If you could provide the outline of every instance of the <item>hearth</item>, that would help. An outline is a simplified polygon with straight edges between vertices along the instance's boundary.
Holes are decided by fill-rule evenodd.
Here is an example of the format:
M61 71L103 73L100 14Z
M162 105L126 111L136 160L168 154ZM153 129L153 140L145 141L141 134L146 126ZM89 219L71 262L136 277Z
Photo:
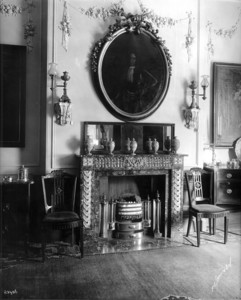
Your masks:
M112 156L110 155L96 155L89 156L85 155L80 157L80 174L82 183L81 188L81 212L83 217L84 231L84 248L85 254L113 253L121 251L126 251L148 249L158 247L158 244L170 241L178 241L182 242L183 186L183 165L184 155L170 154L157 155L147 154L136 155L120 154ZM135 201L131 201L131 197L135 197ZM128 202L127 195L130 197Z

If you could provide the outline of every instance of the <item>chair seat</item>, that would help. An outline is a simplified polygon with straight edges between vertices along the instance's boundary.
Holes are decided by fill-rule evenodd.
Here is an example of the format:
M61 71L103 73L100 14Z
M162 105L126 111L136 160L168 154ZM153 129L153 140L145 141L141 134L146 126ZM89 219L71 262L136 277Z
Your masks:
M62 211L58 212L48 213L45 217L43 221L44 222L58 223L63 222L69 222L78 221L80 219L77 213L70 211Z
M222 213L229 212L224 208L222 208L215 205L205 204L201 204L197 205L192 205L191 210L197 213Z

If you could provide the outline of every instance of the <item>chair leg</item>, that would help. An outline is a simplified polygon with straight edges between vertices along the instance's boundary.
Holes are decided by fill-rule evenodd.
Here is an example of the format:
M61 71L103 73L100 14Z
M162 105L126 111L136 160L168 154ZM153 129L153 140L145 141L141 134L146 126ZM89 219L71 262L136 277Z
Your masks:
M29 235L25 236L24 243L25 257L28 258L29 254L29 250L28 252L29 248L29 236L27 236Z
M45 232L46 231L42 230L42 262L45 262L45 253L46 243L45 236Z
M228 230L229 220L227 216L225 216L224 219L224 244L226 244L228 240Z
M188 225L186 237L188 237L189 233L190 233L190 229L192 221L192 217L189 213Z
M216 232L216 218L213 218L213 233L215 236Z
M72 230L71 239L71 247L73 247L74 243L75 233L74 235L75 231L74 233L74 228L70 229Z
M201 220L197 215L196 219L196 223L197 233L197 247L201 246L200 245L200 232Z
M79 229L79 246L80 254L80 258L83 258L84 255L83 250L84 245L83 242L83 230L81 226Z
M212 218L209 218L209 234L212 235Z

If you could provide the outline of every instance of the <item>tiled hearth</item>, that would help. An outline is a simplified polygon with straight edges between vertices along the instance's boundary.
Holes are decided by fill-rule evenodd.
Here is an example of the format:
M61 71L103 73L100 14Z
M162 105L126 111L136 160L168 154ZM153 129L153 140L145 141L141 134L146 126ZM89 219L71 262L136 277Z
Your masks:
M170 154L163 154L153 155L149 154L137 155L119 155L84 155L80 157L81 197L81 213L83 218L84 232L84 249L85 255L92 254L97 254L114 253L126 251L142 250L153 249L161 247L166 247L172 244L178 245L182 244L183 194L183 167L184 155ZM112 205L126 193L133 193L139 196L144 208L144 202L150 204L149 216L150 218L150 227L146 227L146 213L143 213L143 236L140 238L135 238L136 234L129 234L130 238L122 239L116 237L116 215L115 210ZM155 211L159 211L157 215Z

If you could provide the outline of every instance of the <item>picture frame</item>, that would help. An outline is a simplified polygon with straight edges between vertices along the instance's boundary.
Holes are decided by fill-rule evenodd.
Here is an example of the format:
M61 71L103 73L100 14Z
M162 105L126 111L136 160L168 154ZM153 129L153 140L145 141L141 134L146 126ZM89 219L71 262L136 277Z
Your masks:
M1 86L0 101L0 147L22 148L25 147L25 125L26 111L25 113L26 105L26 70L27 50L26 46L2 44L0 44L0 82Z
M91 56L91 61L93 80L96 91L105 107L115 116L124 121L134 121L143 119L154 113L161 104L166 96L169 86L172 66L171 57L165 43L161 38L157 36L157 32L153 29L151 23L144 21L142 16L130 15L113 25L105 37L96 43Z
M213 143L215 147L232 147L237 139L241 136L241 64L230 63L214 62L213 65Z

